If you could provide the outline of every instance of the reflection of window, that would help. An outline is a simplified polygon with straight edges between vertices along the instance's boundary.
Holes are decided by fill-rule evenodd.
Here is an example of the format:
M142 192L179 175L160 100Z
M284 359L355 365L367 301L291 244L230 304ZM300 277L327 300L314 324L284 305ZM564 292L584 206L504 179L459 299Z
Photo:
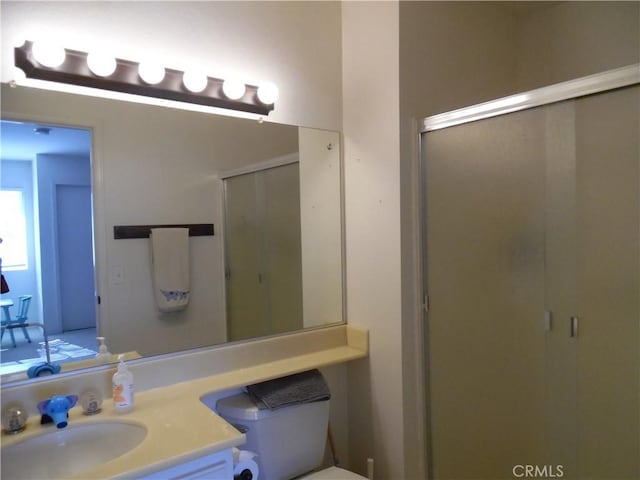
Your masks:
M2 212L0 216L0 238L2 238L2 243L0 243L0 256L3 270L23 270L28 269L26 220L24 207L22 190L2 190L0 193L0 205L2 205Z

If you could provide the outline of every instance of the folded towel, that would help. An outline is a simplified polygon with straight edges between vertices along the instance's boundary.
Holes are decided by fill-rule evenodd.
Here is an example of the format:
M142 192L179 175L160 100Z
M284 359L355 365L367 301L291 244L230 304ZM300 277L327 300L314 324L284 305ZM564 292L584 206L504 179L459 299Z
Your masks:
M190 289L189 272L189 230L185 228L153 228L151 232L152 271L154 292L156 303L161 312L172 312L185 309L188 305Z
M330 399L330 392L328 386L321 373L316 369L252 385L247 386L247 392L259 409L275 409L292 405Z

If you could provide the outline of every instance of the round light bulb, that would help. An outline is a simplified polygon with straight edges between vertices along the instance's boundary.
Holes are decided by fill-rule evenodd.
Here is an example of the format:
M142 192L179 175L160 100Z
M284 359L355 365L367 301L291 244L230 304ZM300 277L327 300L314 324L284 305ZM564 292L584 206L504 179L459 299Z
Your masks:
M17 67L13 67L13 84L20 84L26 80L26 76L25 72L21 69Z
M147 83L152 85L160 83L164 79L165 75L165 68L161 65L151 62L141 62L138 67L138 71L139 75L143 81Z
M117 65L115 58L100 52L90 52L87 57L87 62L88 66L92 73L98 76L105 77L112 75L115 72Z
M33 44L32 49L33 54L37 62L46 67L51 68L55 68L59 66L64 62L66 55L65 49L54 44L42 42L38 41Z
M264 104L267 105L273 104L278 99L279 93L278 89L276 85L270 82L264 82L259 85L257 92L258 99Z
M241 81L237 79L228 79L223 82L223 91L226 97L232 100L237 100L244 96L246 89L246 85Z
M207 86L208 82L208 78L203 73L195 71L186 71L183 75L183 82L186 88L194 93L198 93L204 90Z

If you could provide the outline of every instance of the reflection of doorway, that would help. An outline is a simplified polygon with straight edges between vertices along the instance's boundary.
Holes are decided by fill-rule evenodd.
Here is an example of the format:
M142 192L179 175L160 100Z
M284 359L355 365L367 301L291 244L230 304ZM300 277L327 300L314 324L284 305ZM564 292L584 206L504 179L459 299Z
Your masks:
M96 307L92 228L91 159L91 134L90 130L2 120L1 127L2 190L20 188L24 193L24 212L27 228L29 259L25 268L2 272L10 279L11 292L2 296L12 299L24 294L34 295L29 315L30 322L44 322L50 338L71 330L86 329L94 338L91 348L95 348ZM38 338L41 334L35 328L30 330L31 337Z
M91 186L63 185L57 185L56 193L57 235L59 275L60 308L62 323L62 331L68 331L95 327L95 318L96 310L94 298L94 282L86 279L93 280L92 218L91 213Z

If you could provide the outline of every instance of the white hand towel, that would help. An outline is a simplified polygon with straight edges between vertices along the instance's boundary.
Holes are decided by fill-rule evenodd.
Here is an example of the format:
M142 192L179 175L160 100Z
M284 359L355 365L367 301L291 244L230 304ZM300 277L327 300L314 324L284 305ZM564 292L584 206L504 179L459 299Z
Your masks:
M189 299L190 288L189 255L189 228L156 228L151 230L152 273L154 293L157 306L161 312L172 312L186 309Z

